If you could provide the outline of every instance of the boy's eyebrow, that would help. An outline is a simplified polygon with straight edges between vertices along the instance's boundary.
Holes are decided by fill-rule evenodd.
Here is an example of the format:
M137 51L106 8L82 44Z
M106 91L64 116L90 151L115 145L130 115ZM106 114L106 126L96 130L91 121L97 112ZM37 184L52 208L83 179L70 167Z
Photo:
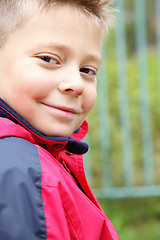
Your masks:
M92 54L90 54L87 56L89 60L90 58L92 62L93 61L97 63L99 67L102 63L102 59L98 56L100 55Z

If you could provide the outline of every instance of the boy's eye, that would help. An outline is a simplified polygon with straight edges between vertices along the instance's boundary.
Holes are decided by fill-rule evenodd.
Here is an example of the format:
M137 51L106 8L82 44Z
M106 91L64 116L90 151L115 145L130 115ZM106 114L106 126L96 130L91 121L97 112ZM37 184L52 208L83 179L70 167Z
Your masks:
M43 67L50 69L55 69L56 66L56 68L59 67L61 64L61 60L57 55L46 53L41 53L34 56L35 57L40 60L37 62Z
M57 59L46 55L47 56L38 56L40 59L47 63L52 64L59 64L59 63Z
M93 69L89 68L81 68L80 71L81 72L88 75L95 76L97 75L97 71Z

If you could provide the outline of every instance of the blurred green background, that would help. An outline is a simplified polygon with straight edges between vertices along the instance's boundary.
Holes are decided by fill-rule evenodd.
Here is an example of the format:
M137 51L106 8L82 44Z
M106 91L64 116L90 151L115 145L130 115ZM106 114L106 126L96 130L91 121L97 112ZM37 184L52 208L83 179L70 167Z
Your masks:
M107 154L106 159L102 159L101 154L100 126L99 113L99 104L106 104L99 102L101 98L98 98L96 105L88 116L89 126L89 131L88 140L90 148L86 165L87 176L91 186L94 190L104 188L104 161L108 162L109 158L111 173L111 179L112 187L124 187L126 183L124 179L122 139L122 130L119 105L120 97L119 91L116 48L115 32L120 23L116 22L115 30L111 30L105 42L105 54L104 64L107 75L106 81L107 93L108 115L106 119L106 123L109 129L109 148ZM133 174L133 186L145 186L142 134L141 109L139 80L138 71L138 58L136 36L136 22L135 7L137 0L116 0L115 4L118 9L118 3L123 2L124 18L124 31L126 47L126 67L129 113L129 119L132 148L132 152L133 164L132 168ZM114 225L119 235L120 240L160 240L160 198L158 192L156 197L149 193L146 198L131 197L121 199L117 198L112 199L106 197L99 199L101 205L108 216ZM146 57L148 78L146 79L148 86L149 107L151 134L153 171L154 171L154 185L160 185L160 95L159 71L158 66L159 62L157 37L156 22L156 3L160 0L138 0L144 2L146 14L145 24L146 32ZM117 13L117 18L122 13Z

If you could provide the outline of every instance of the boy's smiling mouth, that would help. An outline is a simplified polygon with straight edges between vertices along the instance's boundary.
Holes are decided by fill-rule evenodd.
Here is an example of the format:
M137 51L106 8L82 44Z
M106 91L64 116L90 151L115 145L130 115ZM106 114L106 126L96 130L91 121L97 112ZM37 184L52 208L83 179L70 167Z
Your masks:
M81 110L76 110L78 109L70 108L65 106L49 105L51 104L42 103L48 110L48 112L49 110L51 114L55 116L53 117L64 118L62 119L72 120L75 116L76 115L81 113Z

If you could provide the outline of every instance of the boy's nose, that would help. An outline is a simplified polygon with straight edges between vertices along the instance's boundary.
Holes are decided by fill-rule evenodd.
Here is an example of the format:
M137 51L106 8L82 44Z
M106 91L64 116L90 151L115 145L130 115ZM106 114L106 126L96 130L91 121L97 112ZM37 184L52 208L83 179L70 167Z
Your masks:
M79 74L66 77L67 78L63 80L59 83L58 87L59 91L60 91L65 94L78 96L83 94L84 88L84 82L82 78L79 72Z

